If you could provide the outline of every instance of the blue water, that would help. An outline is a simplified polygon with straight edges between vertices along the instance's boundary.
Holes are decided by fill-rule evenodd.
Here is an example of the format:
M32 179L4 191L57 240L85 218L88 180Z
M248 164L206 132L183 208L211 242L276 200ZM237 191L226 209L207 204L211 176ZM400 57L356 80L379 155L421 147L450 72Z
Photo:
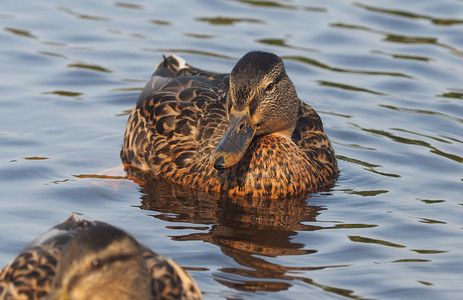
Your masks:
M454 0L384 1L186 1L139 1L129 2L107 1L3 1L0 16L0 265L5 265L33 238L74 213L81 217L109 222L135 235L153 249L173 259L188 269L204 293L204 299L459 299L462 293L463 257L462 237L463 220L463 2ZM176 53L192 65L215 72L229 72L238 59L249 50L271 51L281 56L301 98L318 111L337 154L341 173L336 186L329 192L314 194L304 201L243 203L175 193L167 187L142 188L122 176L119 155L127 119L140 91L163 54Z

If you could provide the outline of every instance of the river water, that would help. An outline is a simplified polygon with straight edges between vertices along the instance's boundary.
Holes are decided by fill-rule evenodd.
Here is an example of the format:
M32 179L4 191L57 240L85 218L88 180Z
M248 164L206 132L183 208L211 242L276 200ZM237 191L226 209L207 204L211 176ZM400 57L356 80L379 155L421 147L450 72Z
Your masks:
M153 249L186 267L208 299L459 299L463 292L463 80L463 2L455 0L371 1L299 1L295 0L179 1L7 1L1 4L0 25L0 265L5 265L32 239L73 213L80 217L108 222L135 235ZM239 58L249 50L271 51L281 56L301 98L318 111L335 149L340 167L340 177L332 191L313 194L309 199L278 201L251 201L216 199L207 195L185 193L161 183L142 188L121 174L119 157L126 121L139 93L163 54L175 53L193 65L210 71L229 72Z

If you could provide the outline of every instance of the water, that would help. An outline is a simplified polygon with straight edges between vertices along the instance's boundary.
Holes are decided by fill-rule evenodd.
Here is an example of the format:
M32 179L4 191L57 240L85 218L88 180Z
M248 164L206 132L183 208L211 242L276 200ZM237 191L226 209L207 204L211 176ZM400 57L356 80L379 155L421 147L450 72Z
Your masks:
M396 1L195 1L181 2L140 0L135 2L101 1L46 1L3 1L0 13L0 190L0 266L6 264L33 238L73 213L86 218L105 221L131 232L156 251L170 257L189 270L208 299L366 299L455 299L461 297L463 206L462 194L463 188L463 2L454 0ZM244 53L255 49L274 52L282 56L300 97L319 112L337 154L341 173L337 184L330 192L315 194L309 199L280 202L251 202L219 200L203 195L188 195L165 186L141 188L117 172L125 124L139 92L163 54L176 53L193 65L212 71L228 72Z

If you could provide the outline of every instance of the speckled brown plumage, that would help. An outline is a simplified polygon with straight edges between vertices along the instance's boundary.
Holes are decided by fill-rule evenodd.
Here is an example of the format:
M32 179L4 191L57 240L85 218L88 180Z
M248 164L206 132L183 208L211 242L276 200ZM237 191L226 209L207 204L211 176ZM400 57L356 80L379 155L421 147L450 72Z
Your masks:
M199 289L193 279L180 267L174 262L152 251L124 232L106 223L78 220L73 216L48 231L29 244L14 260L0 271L0 299L120 299L202 299Z
M330 142L323 129L322 121L313 108L298 99L293 85L287 76L282 61L275 55L262 52L251 52L241 59L230 75L209 73L189 66L181 59L172 55L166 58L157 68L141 94L128 120L121 157L130 176L130 168L134 167L178 184L193 188L232 195L273 198L298 195L319 190L333 185L338 173L336 158ZM229 119L232 114L243 114L250 122L249 129L254 136L240 157L235 153L230 160L225 155L225 163L218 146L229 128ZM238 134L241 129L233 128Z

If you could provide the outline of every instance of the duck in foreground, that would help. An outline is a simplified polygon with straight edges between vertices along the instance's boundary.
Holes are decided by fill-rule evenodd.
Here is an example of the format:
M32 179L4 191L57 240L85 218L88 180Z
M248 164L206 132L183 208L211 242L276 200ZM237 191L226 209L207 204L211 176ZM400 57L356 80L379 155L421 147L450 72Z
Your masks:
M128 234L106 223L79 220L73 216L51 229L34 240L9 264L0 271L0 299L98 300L107 299L202 299L202 295L193 279L179 266L173 261L155 253Z
M338 175L338 169L334 151L323 129L322 121L314 109L299 99L294 86L287 74L281 58L274 54L256 51L248 53L238 61L230 74L214 74L191 67L182 59L174 55L167 57L158 66L139 97L127 124L121 156L127 171L134 167L183 186L215 192L223 192L233 195L274 198L299 195L320 190L333 185Z

